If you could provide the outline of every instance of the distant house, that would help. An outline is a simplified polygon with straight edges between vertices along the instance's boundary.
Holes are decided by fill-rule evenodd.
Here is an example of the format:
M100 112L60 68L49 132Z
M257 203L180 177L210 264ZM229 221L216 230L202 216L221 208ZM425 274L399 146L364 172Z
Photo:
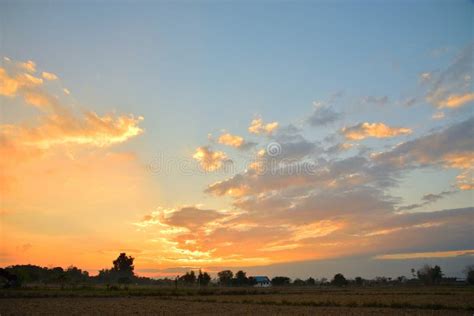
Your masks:
M253 278L255 282L254 287L269 287L271 286L271 282L269 278L266 276L254 276Z

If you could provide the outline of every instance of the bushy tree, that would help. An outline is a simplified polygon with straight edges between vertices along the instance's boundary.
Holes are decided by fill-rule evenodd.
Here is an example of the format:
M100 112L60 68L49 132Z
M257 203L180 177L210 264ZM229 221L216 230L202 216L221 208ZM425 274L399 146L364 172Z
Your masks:
M0 269L0 284L3 288L20 287L21 285L21 281L17 275L11 273L5 269L1 268Z
M246 285L248 283L248 279L245 272L241 270L235 274L235 284L238 286Z
M363 285L364 279L361 277L356 277L354 280L355 284L359 286Z
M275 286L281 286L290 284L291 280L290 278L282 276L278 276L273 278L272 277L271 284Z
M424 283L425 284L434 284L438 283L442 280L443 274L440 267L437 264L433 267L429 265L425 265L419 270L417 272L418 279Z
M210 275L206 272L202 273L203 272L199 271L199 274L197 279L200 286L207 286L209 283L211 279Z
M337 274L336 274L331 282L331 284L338 286L343 286L347 284L347 281L343 274L339 273Z
M134 271L134 267L133 262L134 262L134 258L130 256L127 256L126 253L121 253L117 258L117 259L113 261L113 269L124 274L133 275Z
M112 272L114 281L115 279L119 283L131 283L134 278L134 264L133 266L134 258L131 256L127 256L126 253L121 253L117 258L117 259L113 261L113 265Z
M46 282L47 275L48 273L48 269L33 265L27 264L29 265L16 265L5 268L6 271L17 276L20 282L25 283Z
M293 285L298 286L303 286L305 285L305 281L302 280L298 278L297 278L293 281Z
M180 277L180 280L187 284L191 285L196 283L196 276L194 272L195 271L189 271L191 272L186 272L186 274Z
M232 281L233 276L233 272L229 270L225 270L218 272L218 275L219 283L223 285L230 285Z
M466 282L469 284L473 285L474 283L474 265L469 265L471 266L467 266L464 272L465 272L466 278Z
M255 278L253 277L248 277L248 285L253 286L257 284L257 282Z
M80 269L74 266L69 266L65 272L68 282L75 283L85 282L89 279L89 275L87 271L83 271Z
M305 282L306 284L310 286L314 286L316 283L315 279L311 277L309 277Z

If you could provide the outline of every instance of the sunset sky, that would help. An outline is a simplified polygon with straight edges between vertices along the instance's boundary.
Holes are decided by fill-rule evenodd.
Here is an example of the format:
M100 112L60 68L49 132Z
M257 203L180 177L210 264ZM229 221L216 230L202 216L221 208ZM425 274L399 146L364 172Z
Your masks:
M93 272L109 266L121 251L134 256L137 274L151 276L175 275L191 267L210 271L243 268L251 274L326 277L343 270L348 276L407 275L424 263L439 263L448 274L459 275L468 263L474 263L474 136L473 39L474 2L468 1L294 1L290 2L250 1L105 2L37 1L1 1L0 9L0 266L29 263L45 266L77 266Z

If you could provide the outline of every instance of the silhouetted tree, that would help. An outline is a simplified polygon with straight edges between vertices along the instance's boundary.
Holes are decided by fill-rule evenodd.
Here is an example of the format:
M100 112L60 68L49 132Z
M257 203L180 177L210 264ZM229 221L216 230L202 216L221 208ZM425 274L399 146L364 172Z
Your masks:
M249 277L248 280L248 285L253 286L257 284L257 282L255 278L253 277Z
M229 270L226 270L218 272L219 283L223 285L230 285L232 281L233 276L233 272Z
M47 274L48 276L46 280L49 283L59 283L64 284L66 280L65 273L62 267L55 267L51 269L50 268Z
M275 286L281 286L290 284L291 281L290 278L282 276L278 276L273 278L272 277L271 284Z
M306 284L310 286L314 286L316 283L315 279L311 277L309 277L305 282Z
M430 265L425 265L419 270L417 272L418 279L424 283L425 284L434 284L439 283L442 279L443 275L441 269L437 264L433 267L429 266Z
M381 276L376 276L374 282L377 284L387 284L390 280L392 278L389 278Z
M474 265L469 265L471 266L467 266L464 272L465 272L466 278L466 282L471 285L474 284Z
M357 276L354 280L356 285L360 286L364 284L362 283L364 282L363 278L358 276L358 278Z
M117 259L113 261L113 269L114 278L120 283L129 283L133 281L134 275L134 267L133 263L135 258L126 255L126 253L121 253L117 258Z
M66 278L68 282L73 283L87 282L89 275L87 271L83 271L80 269L76 267L72 266L69 266L65 272Z
M336 274L331 282L331 284L338 286L343 286L347 284L347 281L343 274L339 273L337 274Z
M203 272L199 271L198 280L199 285L202 286L207 286L209 283L211 279L210 275L206 272L202 273Z
M112 274L112 270L108 269L100 269L96 278L99 283L110 283L114 282L113 276Z
M133 261L134 263L134 258L130 256L127 256L126 253L121 253L117 258L117 259L113 261L113 269L116 271L126 273L130 275L133 275L134 268Z
M238 286L246 285L248 283L248 279L245 272L241 270L235 274L235 284Z
M180 280L190 285L195 283L196 281L196 276L194 272L195 271L189 271L191 272L186 272L186 274L180 277Z
M17 287L21 287L21 282L17 275L11 273L5 269L1 268L0 269L0 284L1 284L3 288Z
M297 278L293 281L293 285L298 286L304 286L305 284L306 283L302 280L298 278Z

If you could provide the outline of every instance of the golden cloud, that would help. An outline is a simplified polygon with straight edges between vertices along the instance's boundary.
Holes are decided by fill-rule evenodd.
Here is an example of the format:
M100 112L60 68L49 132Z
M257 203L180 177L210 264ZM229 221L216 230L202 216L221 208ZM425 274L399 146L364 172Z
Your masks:
M445 99L439 101L438 103L438 107L441 108L456 108L468 103L474 101L474 92L469 92L471 93L459 94L451 95Z
M211 150L208 146L202 146L198 147L192 157L197 160L202 168L206 171L215 171L221 168L224 162L230 161L224 152L220 151L215 151Z
M17 181L21 182L17 174L17 164L32 161L32 158L40 158L51 152L52 148L56 146L67 146L67 150L71 152L81 146L105 147L115 144L124 142L133 137L139 135L144 131L138 126L143 117L130 115L114 115L110 114L101 116L91 110L80 113L74 113L66 106L61 104L59 99L46 91L38 89L43 83L43 79L35 77L26 72L18 70L32 70L33 64L27 62L24 66L16 64L11 76L4 68L0 68L0 94L7 97L22 96L26 103L48 111L43 113L33 121L0 125L0 152L2 156L0 163L1 170L9 170L2 175L0 180L2 187L2 191L9 190Z
M273 122L265 124L261 118L257 118L257 119L252 120L251 124L248 129L249 132L253 134L265 134L269 135L271 134L278 128L279 124L278 122Z
M474 169L474 152L468 152L464 152L448 154L443 157L443 162L446 167L454 168L464 170L456 178L458 188L462 190L474 190L474 184L473 175L472 173Z
M343 128L341 131L344 136L349 140L362 140L369 137L382 138L395 137L395 136L411 134L412 132L411 128L391 127L383 123L371 123L365 122L351 127Z
M70 114L57 115L57 114L44 117L41 125L34 127L28 127L12 125L6 125L0 126L0 135L4 137L14 140L17 145L31 146L46 149L58 145L88 145L100 147L104 147L123 142L135 136L140 135L143 131L138 125L143 119L143 117L125 116L126 115L118 116L108 115L100 116L94 112L89 111L84 113L84 117L77 117Z
M38 86L42 84L44 81L40 78L35 77L27 73L20 73L15 76L10 76L4 68L0 68L0 95L6 96L8 97L12 97L16 96L19 91L23 89L33 88Z
M35 126L28 126L28 124L16 125L0 125L0 137L9 143L13 143L15 148L25 146L46 149L56 145L90 145L98 147L105 147L117 143L123 142L135 136L139 135L144 131L137 125L143 120L142 116L137 117L124 115L117 116L109 115L100 116L92 111L86 111L78 115L73 114L68 107L60 104L59 99L47 92L39 89L44 80L33 76L28 73L19 71L24 70L31 72L35 71L36 64L31 61L24 63L17 63L16 75L9 75L4 68L0 68L0 94L9 97L13 97L19 94L24 98L25 102L44 110L46 109L53 112L39 118L40 123ZM42 77L48 80L57 80L57 75L47 72L43 72Z
M53 80L57 80L58 78L58 76L56 74L47 72L42 72L42 76L44 79L52 81Z
M465 169L474 168L474 152L468 151L467 152L463 152L455 153L448 154L443 157L445 165L452 168L463 169Z
M36 107L45 109L54 107L57 101L56 98L55 98L48 94L40 91L27 91L29 92L25 92L24 97L25 102Z
M30 60L29 60L25 62L20 62L18 63L18 67L24 69L24 70L32 73L36 72L36 63L34 61Z
M218 139L218 143L229 146L233 147L238 148L244 145L245 143L244 139L242 137L235 135L233 135L229 133L225 133L225 134L220 135Z

